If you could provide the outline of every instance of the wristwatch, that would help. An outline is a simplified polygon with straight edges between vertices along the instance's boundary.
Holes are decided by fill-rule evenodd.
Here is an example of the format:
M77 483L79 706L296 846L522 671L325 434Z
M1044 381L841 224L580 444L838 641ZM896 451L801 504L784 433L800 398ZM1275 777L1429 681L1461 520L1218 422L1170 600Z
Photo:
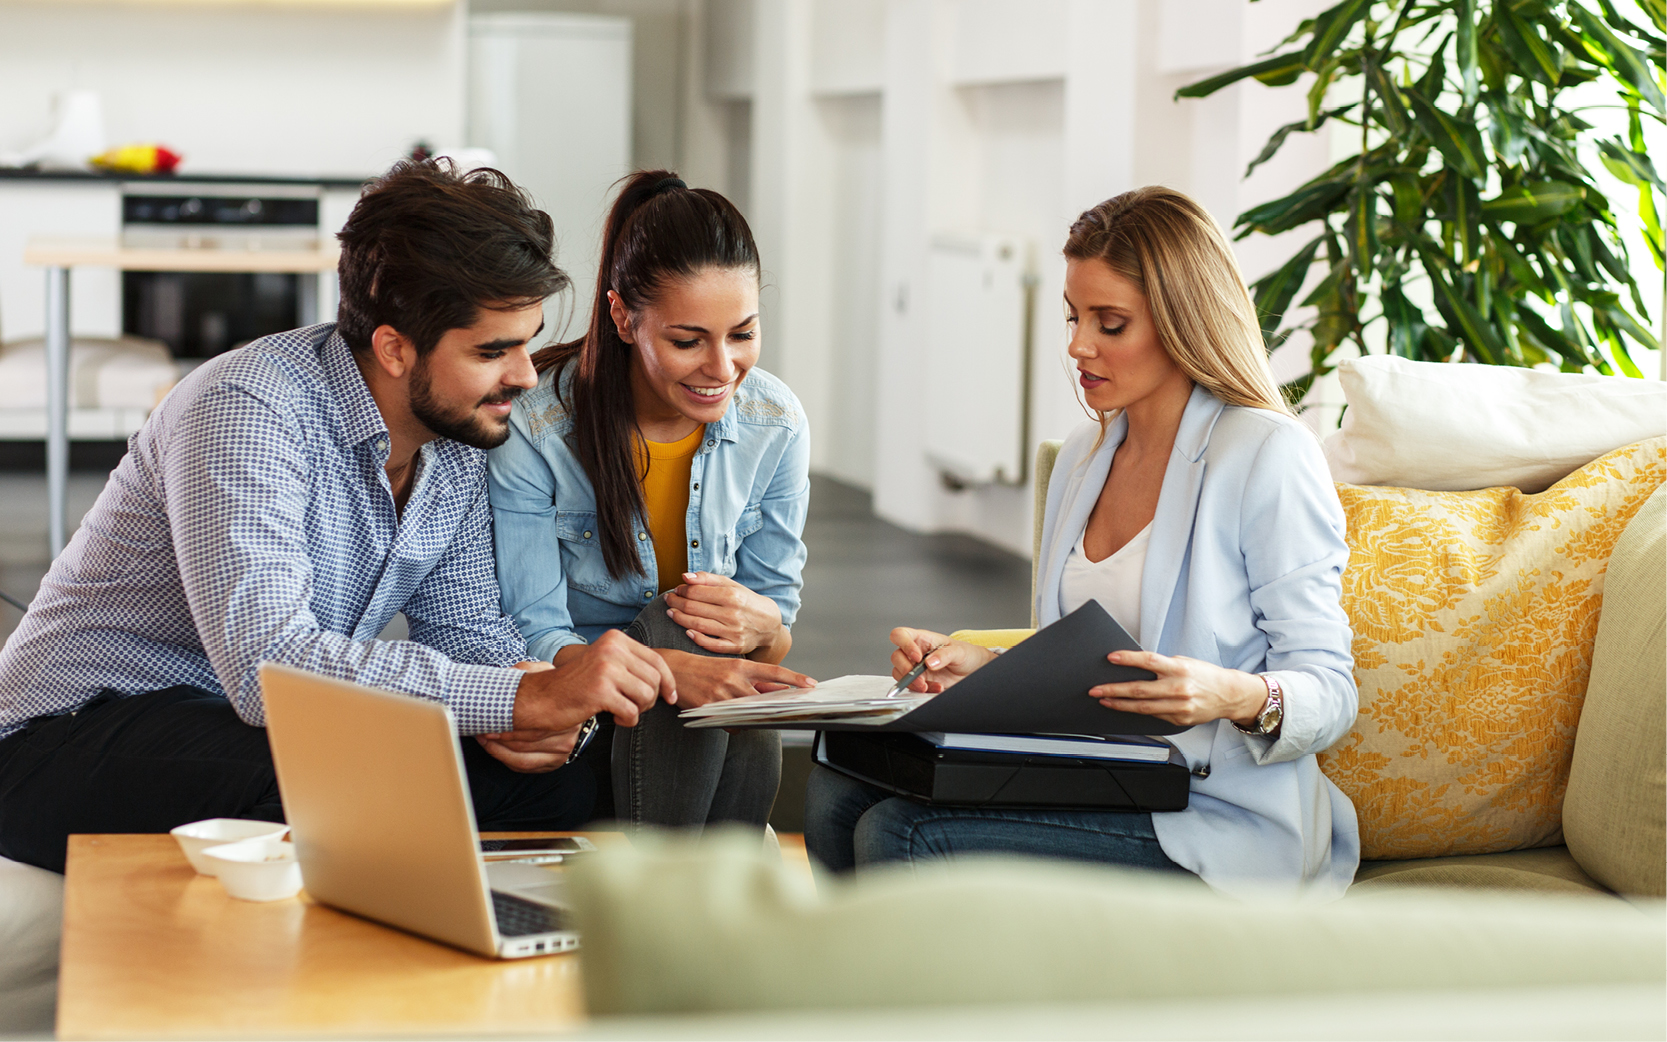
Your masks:
M1234 726L1243 733L1267 737L1276 735L1281 725L1283 714L1282 688L1276 678L1263 673L1260 677L1268 688L1267 700L1255 719L1254 727L1246 727L1234 722Z
M598 716L593 716L582 724L576 739L574 746L562 766L566 766L581 754L592 741L601 728L601 723Z

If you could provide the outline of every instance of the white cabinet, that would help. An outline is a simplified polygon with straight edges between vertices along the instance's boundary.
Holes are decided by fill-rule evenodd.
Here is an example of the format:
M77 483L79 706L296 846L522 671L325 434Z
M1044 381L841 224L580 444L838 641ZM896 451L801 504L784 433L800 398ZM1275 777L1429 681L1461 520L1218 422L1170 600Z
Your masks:
M522 187L554 221L558 263L574 281L575 325L586 322L599 258L599 241L613 183L631 170L632 26L630 19L576 14L481 14L469 21L468 144L493 150L500 169ZM547 334L566 310L558 301L546 305Z
M34 236L115 239L120 235L121 213L119 182L87 182L0 178L0 342L43 336L45 326L43 269L23 265L25 241ZM119 335L122 323L119 273L110 268L75 268L71 278L72 328L77 336L112 337Z

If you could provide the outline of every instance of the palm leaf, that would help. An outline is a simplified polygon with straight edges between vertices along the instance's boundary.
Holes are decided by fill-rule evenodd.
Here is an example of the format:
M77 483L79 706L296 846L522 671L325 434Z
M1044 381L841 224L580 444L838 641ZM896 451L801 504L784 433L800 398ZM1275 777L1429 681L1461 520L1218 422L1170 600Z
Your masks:
M1277 270L1252 285L1253 299L1260 318L1264 340L1271 348L1274 335L1282 323L1286 312L1305 280L1319 248L1325 239L1323 235L1315 238Z
M1667 101L1646 58L1634 48L1620 40L1607 25L1592 12L1577 3L1570 3L1568 7L1571 15L1586 36L1605 52L1611 69L1659 112L1667 110Z
M1511 221L1521 224L1537 223L1566 213L1585 199L1585 189L1558 181L1542 181L1518 185L1501 191L1500 196L1482 203L1483 212L1494 219Z
M1175 98L1202 98L1243 79L1254 77L1270 85L1283 85L1294 81L1306 67L1301 53L1287 53L1234 69L1182 87L1175 92Z

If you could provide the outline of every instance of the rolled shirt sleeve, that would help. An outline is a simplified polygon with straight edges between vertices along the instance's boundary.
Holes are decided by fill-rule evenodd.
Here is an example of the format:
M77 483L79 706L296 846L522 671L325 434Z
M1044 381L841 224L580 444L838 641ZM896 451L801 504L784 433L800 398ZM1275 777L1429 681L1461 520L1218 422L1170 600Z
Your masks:
M1250 584L1250 602L1268 644L1265 669L1283 688L1282 721L1278 740L1246 735L1246 742L1259 763L1284 762L1322 751L1345 736L1358 712L1358 697L1352 671L1352 630L1341 605L1341 577L1349 556L1344 515L1316 440L1304 430L1285 424L1268 437L1255 458L1245 484L1241 537ZM1258 533L1281 531L1280 539L1261 538Z
M736 559L735 580L753 592L771 598L779 607L783 626L791 627L801 604L803 571L808 555L802 536L807 517L810 493L809 474L810 451L808 425L800 425L786 445L760 504L762 526L742 540Z

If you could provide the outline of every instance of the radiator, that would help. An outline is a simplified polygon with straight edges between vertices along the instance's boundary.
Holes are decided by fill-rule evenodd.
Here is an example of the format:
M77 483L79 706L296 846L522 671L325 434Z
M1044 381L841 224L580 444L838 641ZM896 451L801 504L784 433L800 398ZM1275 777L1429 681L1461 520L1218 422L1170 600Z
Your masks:
M927 265L927 374L924 391L927 459L951 486L998 483L1022 485L1027 479L1031 309L1034 283L1028 244L1016 236L988 233L936 235L932 240Z

